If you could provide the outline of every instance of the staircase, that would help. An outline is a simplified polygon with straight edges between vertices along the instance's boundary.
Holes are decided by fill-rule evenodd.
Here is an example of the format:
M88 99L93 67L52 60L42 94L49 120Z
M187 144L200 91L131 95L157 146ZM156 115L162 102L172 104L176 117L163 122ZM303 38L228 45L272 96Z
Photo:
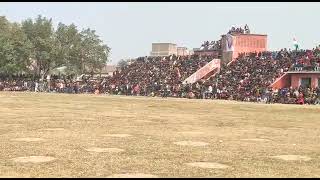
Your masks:
M274 89L277 89L286 87L290 87L291 82L290 81L290 77L287 72L285 73L274 81L270 86L271 87Z
M220 71L220 59L214 59L201 68L194 73L183 81L183 84L191 83L192 84L198 81L203 78L208 78L214 75Z

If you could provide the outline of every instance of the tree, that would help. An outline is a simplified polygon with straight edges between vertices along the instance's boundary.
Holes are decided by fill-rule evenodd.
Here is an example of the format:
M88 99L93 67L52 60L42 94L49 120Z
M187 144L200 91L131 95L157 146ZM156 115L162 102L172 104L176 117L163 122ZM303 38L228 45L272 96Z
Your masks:
M22 22L22 28L33 46L32 52L33 54L33 58L35 59L35 63L37 68L37 73L41 78L42 81L46 75L48 75L49 71L60 65L60 62L56 62L54 61L58 59L57 58L53 58L57 53L54 48L54 30L52 26L52 20L46 18L39 15L34 22L32 19L28 19Z
M0 73L12 75L13 74L24 73L28 72L28 68L30 64L31 50L32 46L26 35L22 30L18 23L11 23L4 17L0 17Z
M108 61L108 57L110 52L110 48L107 45L103 44L101 39L99 39L99 36L95 34L95 31L90 29L86 29L82 31L81 30L80 37L81 35L80 54L80 62L78 68L80 68L80 72L85 73L89 73L93 74L95 72L100 72L101 70Z
M123 69L126 65L127 67L127 63L128 64L126 60L121 59L118 63L117 66L121 69Z
M75 24L67 25L60 22L55 30L52 24L52 20L40 15L35 19L29 19L22 21L21 25L7 21L5 17L0 16L0 73L11 73L28 72L31 65L35 68L34 74L41 77L42 81L46 75L50 75L56 68L65 67L65 71L70 75L86 74L91 73L96 73L100 71L108 61L108 57L111 49L106 45L103 42L95 32L94 30L86 29L79 32Z
M66 25L59 23L58 27L55 33L56 51L56 58L62 60L62 61L66 67L66 72L71 75L88 74L88 73L99 72L103 68L105 64L108 60L110 49L107 45L102 44L102 40L99 39L99 36L96 35L94 30L87 29L82 31L83 32L78 32L77 28L74 24Z
M80 53L81 37L78 31L76 26L74 24L68 25L70 26L60 23L59 24L55 33L55 49L54 54L55 62L59 62L60 65L64 65L66 68L66 73L71 74L78 74L79 72L77 67L80 61Z

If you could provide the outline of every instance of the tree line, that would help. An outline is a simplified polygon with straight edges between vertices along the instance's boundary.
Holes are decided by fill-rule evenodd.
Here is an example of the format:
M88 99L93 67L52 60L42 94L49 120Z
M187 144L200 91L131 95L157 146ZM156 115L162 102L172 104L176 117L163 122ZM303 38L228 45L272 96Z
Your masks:
M21 23L9 22L6 17L0 15L0 74L12 75L23 74L33 75L43 79L48 75L52 74L57 68L63 67L66 74L71 75L90 74L99 73L104 66L108 59L110 53L110 49L100 38L96 33L96 31L89 28L80 30L73 24L67 25L60 22L57 27L53 27L52 19L45 18L40 15L34 19L30 18L22 21Z

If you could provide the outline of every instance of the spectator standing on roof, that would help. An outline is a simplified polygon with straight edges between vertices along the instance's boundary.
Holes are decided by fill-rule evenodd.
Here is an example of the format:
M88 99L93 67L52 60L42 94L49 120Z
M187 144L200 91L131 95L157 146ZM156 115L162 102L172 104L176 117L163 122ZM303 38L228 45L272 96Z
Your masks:
M250 34L250 30L247 24L246 24L244 28L246 34Z

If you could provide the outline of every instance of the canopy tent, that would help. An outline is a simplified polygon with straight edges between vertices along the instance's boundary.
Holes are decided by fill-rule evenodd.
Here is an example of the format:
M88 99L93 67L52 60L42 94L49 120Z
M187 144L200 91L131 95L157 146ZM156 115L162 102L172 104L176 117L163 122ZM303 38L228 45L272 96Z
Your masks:
M65 75L66 73L66 71L67 67L65 66L61 66L63 67L59 67L52 70L51 73L53 75L60 75L58 74L62 75L60 74Z

